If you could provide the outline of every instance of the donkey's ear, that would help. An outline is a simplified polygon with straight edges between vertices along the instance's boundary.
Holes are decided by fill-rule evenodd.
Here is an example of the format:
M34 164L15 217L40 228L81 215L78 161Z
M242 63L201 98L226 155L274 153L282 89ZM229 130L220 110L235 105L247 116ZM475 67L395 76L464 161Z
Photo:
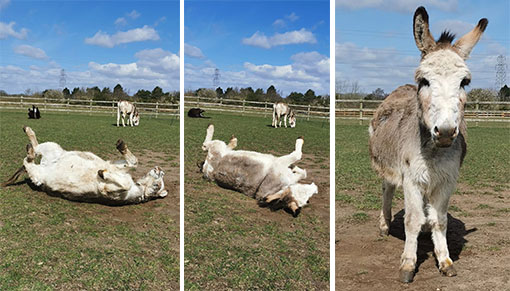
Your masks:
M422 57L428 53L435 48L436 44L430 32L429 27L429 21L427 12L424 7L420 6L416 11L414 15L413 24L413 31L416 44L418 48L422 53Z
M462 37L455 43L453 47L457 49L459 54L463 59L467 59L472 49L477 43L481 37L486 28L488 24L488 20L486 18L482 18L478 23L476 27Z

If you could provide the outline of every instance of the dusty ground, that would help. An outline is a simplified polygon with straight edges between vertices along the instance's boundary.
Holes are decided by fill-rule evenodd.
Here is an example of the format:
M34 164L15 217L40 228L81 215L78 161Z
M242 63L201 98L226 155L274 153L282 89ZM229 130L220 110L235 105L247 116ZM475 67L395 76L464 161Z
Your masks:
M358 211L353 207L340 202L336 202L336 290L510 290L510 207L510 186L497 192L490 188L478 189L464 185L459 185L459 192L452 196L450 205L447 237L450 254L459 275L452 278L442 277L438 271L433 253L433 244L429 234L421 234L419 238L418 257L418 269L413 283L407 284L398 282L398 272L400 256L404 246L403 207L403 200L394 200L393 219L389 237L383 238L378 235L378 210L367 211L369 217L360 221L353 221L353 215Z

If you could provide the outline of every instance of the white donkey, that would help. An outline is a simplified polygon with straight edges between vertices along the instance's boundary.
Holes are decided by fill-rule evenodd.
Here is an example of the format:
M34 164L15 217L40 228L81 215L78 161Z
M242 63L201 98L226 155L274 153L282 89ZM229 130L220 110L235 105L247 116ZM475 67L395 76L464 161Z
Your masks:
M57 144L53 142L47 142L39 144L32 129L24 126L24 130L31 142L27 146L27 155L23 162L23 166L2 186L6 186L15 182L20 175L26 172L32 182L46 192L58 194L70 200L102 203L109 204L124 204L144 202L154 198L167 196L167 192L164 188L163 177L164 173L158 165L152 169L142 178L135 183L128 171L137 166L137 159L130 151L122 140L117 141L117 148L123 156L124 160L113 162L103 160L92 153L79 151L65 151ZM39 154L41 158L40 163L36 164L34 160Z
M276 128L279 126L281 127L282 119L283 117L284 124L287 129L287 118L289 119L289 123L291 128L294 128L296 125L296 119L295 112L290 108L288 104L282 102L278 102L274 104L273 105L273 113L272 126Z
M123 100L118 102L117 111L117 126L119 126L119 119L121 119L121 114L122 116L122 125L125 126L125 121L126 115L129 115L128 121L128 125L133 126L138 126L139 124L140 118L139 113L135 105L132 103L128 101Z
M212 140L215 127L211 124L207 129L207 134L202 149L207 152L207 157L202 166L204 177L216 182L221 186L238 191L256 199L262 204L278 204L282 202L284 206L291 210L294 216L298 215L301 209L308 201L310 197L318 192L318 187L314 184L300 184L299 180L306 178L306 171L292 164L300 160L302 156L303 137L296 139L295 150L291 153L281 157L250 151L233 150L237 145L237 138L232 137L228 145L224 142L219 140Z
M466 152L466 124L464 120L464 106L467 98L464 86L468 85L471 79L471 74L465 63L472 49L479 40L488 23L487 19L481 19L476 27L452 45L454 36L445 31L436 43L429 30L428 15L424 7L419 7L414 14L414 39L423 57L414 77L418 86L408 85L400 87L387 97L377 110L369 128L370 138L370 152L373 167L383 179L383 200L380 221L380 232L384 235L388 235L391 218L391 202L396 186L403 186L405 201L405 245L400 264L400 281L411 282L414 276L417 258L417 238L424 225L431 227L434 249L440 272L447 276L455 276L456 272L449 254L446 237L447 225L447 212L450 196L454 191L460 168Z

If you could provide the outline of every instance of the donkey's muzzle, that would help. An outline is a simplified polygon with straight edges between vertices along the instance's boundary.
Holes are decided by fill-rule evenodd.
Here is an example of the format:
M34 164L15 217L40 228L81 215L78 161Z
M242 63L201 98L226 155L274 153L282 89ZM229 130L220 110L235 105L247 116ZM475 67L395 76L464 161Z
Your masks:
M436 126L434 127L433 138L436 145L436 146L441 147L449 147L452 145L456 138L458 134L458 128L456 127L451 128L449 127L445 127L439 128Z

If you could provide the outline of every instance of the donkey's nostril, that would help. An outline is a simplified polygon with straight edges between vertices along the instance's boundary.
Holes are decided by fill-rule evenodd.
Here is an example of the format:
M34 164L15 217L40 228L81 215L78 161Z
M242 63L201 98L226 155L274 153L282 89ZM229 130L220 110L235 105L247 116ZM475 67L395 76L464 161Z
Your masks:
M437 126L434 127L434 132L436 135L440 135L440 132Z
M457 127L454 127L450 132L450 136L452 137L456 137L458 133Z

